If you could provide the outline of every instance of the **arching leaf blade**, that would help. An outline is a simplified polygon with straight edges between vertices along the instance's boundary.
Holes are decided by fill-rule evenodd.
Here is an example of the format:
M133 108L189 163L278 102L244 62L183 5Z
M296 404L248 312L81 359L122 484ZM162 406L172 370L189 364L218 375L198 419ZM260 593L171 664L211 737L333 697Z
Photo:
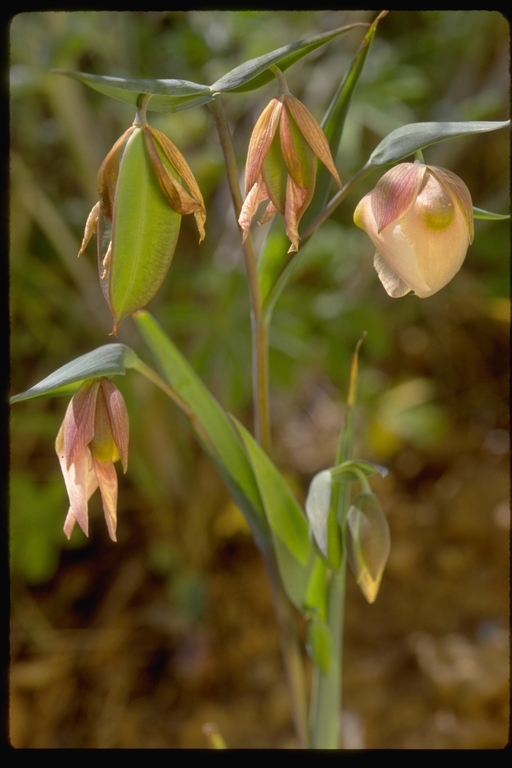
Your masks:
M10 398L11 404L22 401L45 396L60 396L74 392L85 380L102 376L125 375L126 369L135 367L138 357L132 349L124 344L116 343L102 346L77 358L63 366L29 389Z
M146 79L121 78L57 69L52 70L52 72L70 77L105 95L137 107L141 95L152 95L147 106L147 111L166 112L173 112L180 111L204 104L211 100L213 96L209 86L195 83L186 80L164 79L155 80Z
M368 27L365 23L358 22L332 31L307 38L282 47L273 51L245 62L232 70L215 82L211 87L212 92L240 92L252 90L260 87L274 79L274 75L269 71L269 67L275 65L284 71L297 61L309 53L339 36L357 27Z
M454 122L422 122L405 125L391 132L383 139L372 153L365 167L374 167L385 165L405 159L417 151L435 143L449 139L468 135L497 130L510 125L510 120L505 121L476 121Z

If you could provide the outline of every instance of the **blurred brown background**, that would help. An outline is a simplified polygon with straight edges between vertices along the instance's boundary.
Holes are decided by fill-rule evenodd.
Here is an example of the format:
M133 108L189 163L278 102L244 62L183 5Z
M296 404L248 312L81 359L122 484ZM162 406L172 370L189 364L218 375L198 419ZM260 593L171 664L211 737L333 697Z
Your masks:
M389 477L373 482L390 521L393 548L377 601L369 607L349 574L345 629L342 737L346 748L501 748L508 741L509 669L509 223L476 222L476 239L458 276L430 300L388 298L372 267L373 249L367 237L352 225L352 209L380 176L371 176L318 232L276 308L272 336L272 408L275 457L301 501L314 473L332 464L346 396L350 354L364 329L369 333L361 351L356 455L387 465ZM241 516L175 406L134 373L117 380L131 413L129 472L120 479L118 545L109 541L97 496L90 501L90 539L75 531L69 544L61 531L68 504L53 444L67 404L64 399L35 400L11 408L11 626L10 739L15 747L206 747L203 723L216 722L230 748L291 747L295 745L276 631L264 569ZM54 67L125 77L178 78L210 83L242 61L307 36L375 16L367 12L311 12L25 13L14 18L11 28L11 392L21 392L74 357L110 341L111 320L98 286L93 247L77 262L85 218L96 199L96 173L105 154L133 119L133 109L49 71ZM385 134L405 123L426 120L505 120L509 110L509 26L498 12L392 12L382 22L355 95L337 161L343 181L351 178ZM225 407L250 423L250 347L247 288L218 142L206 106L174 115L150 114L152 124L168 133L187 158L199 182L209 211L206 240L199 249L192 216L184 219L175 261L161 290L149 307ZM425 162L446 167L463 177L479 208L505 213L509 210L509 134L503 130L441 143L425 150ZM291 91L320 119L363 34L355 30L305 58L286 73ZM259 91L224 98L241 169L253 124L275 90L269 85ZM117 337L150 361L129 319Z

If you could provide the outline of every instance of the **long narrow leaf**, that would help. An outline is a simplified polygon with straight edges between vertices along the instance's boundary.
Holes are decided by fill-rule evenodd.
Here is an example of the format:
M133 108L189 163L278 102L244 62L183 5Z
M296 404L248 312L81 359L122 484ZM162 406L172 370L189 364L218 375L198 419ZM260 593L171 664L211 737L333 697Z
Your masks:
M134 321L153 355L166 381L183 399L194 413L215 450L213 454L208 445L204 446L216 464L230 492L243 511L256 534L268 536L268 526L259 492L250 463L238 435L226 414L189 364L149 313L141 311L134 316Z
M40 382L24 392L10 398L10 402L14 403L42 396L56 396L65 395L77 389L85 380L103 376L124 375L127 368L136 367L137 355L133 350L124 344L116 343L102 346L77 358L61 367Z
M489 212L479 208L473 207L473 215L474 219L485 220L499 221L506 220L510 220L510 214L498 214L491 212Z
M235 418L231 417L243 441L252 465L270 527L300 564L304 566L308 563L312 550L307 521L298 503L272 461L250 434Z
M159 80L122 78L98 75L57 69L53 69L52 72L70 77L79 81L99 92L116 99L137 107L140 94L153 95L147 106L147 111L166 112L173 112L180 111L204 104L211 100L213 96L209 86L184 80L168 79L157 79Z
M422 122L405 125L389 133L380 143L372 153L365 167L373 167L390 164L408 157L418 150L435 143L449 139L467 135L497 130L510 125L510 120L505 121L477 121L455 122Z
M339 36L359 26L368 27L365 23L358 22L335 30L331 32L321 34L287 45L268 53L243 63L232 70L215 82L211 87L212 92L223 92L227 91L236 92L249 91L260 87L271 81L275 77L269 70L269 66L276 65L283 71L309 53Z

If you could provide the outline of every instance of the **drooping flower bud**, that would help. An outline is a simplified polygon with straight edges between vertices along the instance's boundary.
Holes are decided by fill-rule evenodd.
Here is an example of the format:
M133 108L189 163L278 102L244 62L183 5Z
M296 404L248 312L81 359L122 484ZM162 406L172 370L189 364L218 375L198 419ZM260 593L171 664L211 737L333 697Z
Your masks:
M88 536L88 500L99 485L101 493L105 517L110 538L116 542L117 500L117 477L113 462L121 459L123 470L127 470L129 429L128 414L122 395L108 378L102 377L86 381L74 395L68 407L56 440L56 449L68 494L70 505L64 526L64 533L69 539L76 522Z
M341 182L333 160L327 140L320 126L304 105L290 94L286 93L278 98L274 98L265 109L256 123L249 144L245 175L245 188L246 196L239 218L239 223L243 231L243 240L247 237L252 219L260 202L270 201L259 223L269 221L278 210L284 217L286 233L291 242L290 252L297 251L299 246L298 226L301 218L311 202L315 189L317 162L319 158L341 187Z
M354 213L354 223L366 231L376 248L374 264L384 288L391 297L400 297L412 291L421 298L431 296L445 286L460 269L473 238L473 217L471 196L464 182L452 172L442 168L419 164L403 163L391 169L380 179L375 188L360 201Z
M199 230L200 240L204 239L205 206L197 183L185 159L166 135L148 125L138 117L135 122L115 144L103 162L98 174L99 201L93 208L86 224L83 241L78 256L84 251L93 233L98 235L98 262L101 288L114 318L114 334L122 320L145 306L154 295L165 278L175 251L182 215L193 213Z

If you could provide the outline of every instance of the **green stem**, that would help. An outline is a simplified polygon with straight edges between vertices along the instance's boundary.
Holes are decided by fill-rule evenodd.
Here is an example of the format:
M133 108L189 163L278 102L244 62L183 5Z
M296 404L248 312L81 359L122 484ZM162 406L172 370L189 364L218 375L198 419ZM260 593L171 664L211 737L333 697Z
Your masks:
M312 749L339 749L339 726L341 706L342 654L342 642L344 611L346 558L344 552L339 571L332 573L328 591L328 623L332 644L332 651L329 669L326 675L315 665L313 669L310 720L310 744Z
M253 357L253 394L255 429L255 437L266 452L270 453L270 427L268 361L268 326L263 315L262 301L257 270L257 265L251 237L248 235L242 245L248 281L251 306L252 349ZM227 176L237 222L242 208L242 197L239 186L237 165L230 134L220 97L216 96L209 106L215 121L225 161Z
M271 545L262 547L260 543L260 549L265 565L270 585L275 615L278 626L281 651L290 695L292 714L299 748L304 749L308 748L307 708L306 687L303 662L297 638L295 625L289 601L284 591L280 577L274 549Z
M301 245L304 245L305 241L313 234L324 221L328 219L333 212L340 204L344 199L352 188L374 169L369 166L364 166L342 187L319 214L304 231L300 233Z
M339 570L332 573L328 591L328 600L327 619L332 641L332 652L328 673L324 675L315 664L313 670L312 695L310 724L311 746L317 749L339 749L339 732L341 717L342 663L344 612L345 594L346 564L345 529L347 512L350 504L350 482L334 483L333 504L341 530L342 546L342 556ZM366 335L366 331L358 342L352 357L345 423L341 433L336 460L336 464L340 464L352 457L354 425L353 420L356 399L356 392L359 348Z
M267 571L279 631L281 648L290 696L292 714L299 746L304 749L308 746L306 692L303 665L291 607L282 585L274 551L270 543L257 542ZM251 238L249 234L242 244L248 281L251 306L253 398L255 425L255 437L264 450L270 453L269 377L268 370L269 325L264 316L256 260ZM227 176L237 222L242 208L242 197L239 186L237 165L230 134L220 96L208 104L215 121L225 161Z

